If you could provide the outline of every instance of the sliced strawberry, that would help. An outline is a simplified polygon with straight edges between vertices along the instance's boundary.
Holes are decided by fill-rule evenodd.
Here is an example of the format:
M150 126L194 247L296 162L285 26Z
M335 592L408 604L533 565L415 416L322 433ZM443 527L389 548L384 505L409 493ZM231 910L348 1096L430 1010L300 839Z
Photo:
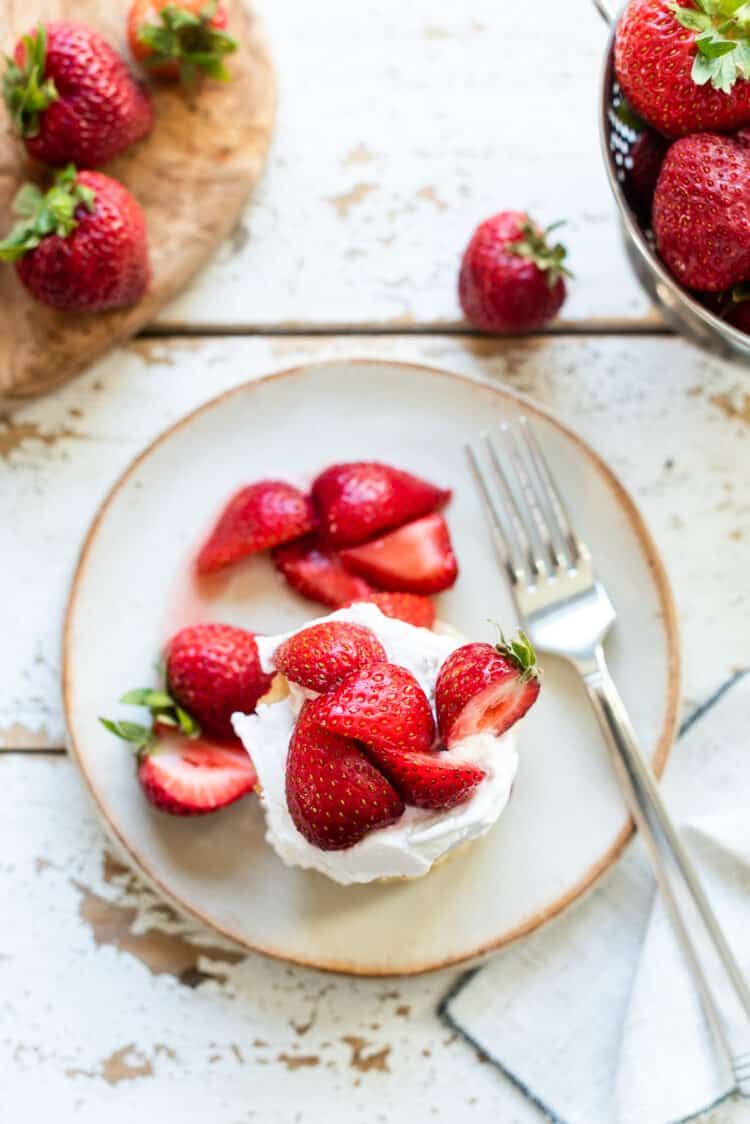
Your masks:
M348 570L387 590L426 594L438 592L453 585L457 576L458 568L446 522L440 514L433 513L362 545L341 550L341 560Z
M395 591L391 592L384 591L371 593L366 597L356 599L360 602L367 602L375 604L385 616L401 620L417 627L432 628L436 615L434 604L428 597L416 594ZM352 600L349 605L358 603Z
M407 472L376 462L353 462L333 465L320 474L313 483L312 496L321 519L322 531L329 543L335 546L357 545L385 529L396 527L435 510L449 500L451 493Z
M358 739L373 750L413 750L425 752L431 748L435 737L434 722L429 702L417 680L407 669L384 661L352 673L336 690L316 699L316 720L326 730L344 737Z
M407 804L430 810L447 810L467 800L486 775L481 768L467 763L458 763L451 760L451 755L443 751L422 752L397 749L374 748L365 744L364 751L384 774Z
M371 586L361 578L354 576L345 569L336 551L323 545L318 536L312 535L296 542L275 549L272 556L274 563L292 587L301 595L330 607L338 608L352 601L367 597L371 591Z
M190 715L206 734L220 739L234 739L231 715L238 710L248 714L254 711L259 698L270 688L272 677L263 672L260 665L257 644L253 633L227 625L206 623L183 629L170 640L165 649L166 677L169 695ZM135 702L134 692L127 700ZM140 703L155 709L148 701Z
M485 643L468 644L454 651L442 665L437 678L435 700L440 734L448 747L465 738L484 732L501 735L523 716L536 700L540 689L540 675L533 648L524 634L520 632L518 640L507 643L503 639L497 648Z
M239 747L216 744L200 739L195 740L175 735L158 741L154 747L141 753L138 769L138 779L147 798L154 806L173 815L186 816L209 813L227 806L253 790L257 783L257 777L250 758L245 750Z
M385 649L370 630L357 624L341 621L324 621L296 633L276 649L273 658L274 665L291 681L305 688L324 693L334 688L355 671L386 660Z
M244 487L233 496L223 510L209 537L198 554L196 566L199 573L213 572L242 558L303 536L312 531L316 524L316 518L310 498L298 489L282 481L265 480Z
M337 850L353 846L372 830L385 827L397 820L404 812L404 804L397 792L361 751L353 740L324 731L317 722L317 711L325 696L304 704L292 736L286 766L286 796L290 814L297 829L310 843L324 850Z

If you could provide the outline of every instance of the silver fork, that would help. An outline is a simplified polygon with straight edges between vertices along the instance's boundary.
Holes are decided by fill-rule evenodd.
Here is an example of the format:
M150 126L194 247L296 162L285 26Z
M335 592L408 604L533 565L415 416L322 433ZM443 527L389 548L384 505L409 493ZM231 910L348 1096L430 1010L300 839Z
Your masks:
M536 648L569 661L581 677L611 755L627 803L647 849L656 879L698 990L703 1009L732 1087L750 1098L750 989L719 925L690 858L665 807L652 772L639 747L637 737L606 664L603 643L617 616L604 586L595 575L591 553L576 531L527 417L520 416L517 427L504 422L500 427L501 450L489 434L483 434L484 457L470 445L465 448L487 517L500 564L508 578L523 628Z

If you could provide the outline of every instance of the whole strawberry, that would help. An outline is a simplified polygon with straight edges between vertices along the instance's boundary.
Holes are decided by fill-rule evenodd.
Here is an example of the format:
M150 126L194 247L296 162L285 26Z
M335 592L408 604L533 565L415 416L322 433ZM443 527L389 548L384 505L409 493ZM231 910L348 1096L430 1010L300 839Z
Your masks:
M51 22L38 25L37 29L19 40L8 63L3 83L3 93L14 127L32 159L55 166L71 163L90 168L102 165L149 133L153 124L153 110L147 94L135 81L122 58L100 35L84 25L67 22Z
M508 643L501 636L501 643L494 647L485 643L472 643L455 650L441 666L436 683L435 700L439 731L448 748L465 738L484 732L499 736L521 718L537 699L540 688L540 677L533 648L524 634L520 633L518 639Z
M674 276L687 288L712 292L723 290L750 279L750 146L730 137L712 133L702 133L680 139L670 147L661 169L653 200L652 222L658 253Z
M645 125L630 150L630 160L623 186L628 200L643 223L649 226L651 218L654 192L663 161L669 146L669 141Z
M750 21L744 4L729 0L631 0L618 25L615 42L615 69L624 94L637 113L666 136L677 137L703 130L730 131L750 123Z
M750 335L750 289L745 296L740 296L734 300L727 313L726 319L731 325Z
M58 174L52 188L45 195L33 183L23 186L15 197L13 209L20 222L0 244L0 260L14 262L21 281L38 300L61 311L94 312L126 307L138 301L148 286L150 274L145 220L137 201L120 183L101 173L89 171L78 172L71 166Z
M257 702L270 688L273 677L262 672L254 633L228 625L207 623L184 628L168 642L165 652L167 693L208 735L222 739L234 739L231 715L238 711L249 713L255 710Z
M134 0L129 11L127 31L130 50L136 59L147 66L150 73L162 78L180 78L190 82L199 72L226 81L230 76L223 62L225 56L236 51L238 43L227 33L228 17L226 8L215 0Z
M324 850L344 849L354 845L370 832L393 823L403 814L404 804L395 789L367 758L354 740L327 731L318 724L319 706L327 696L306 702L299 715L291 740L286 766L286 795L289 812L297 829L310 843Z
M325 621L305 628L278 646L273 657L274 666L295 684L322 693L329 691L336 687L353 672L387 659L385 650L372 632L360 625L344 621Z
M567 253L561 244L550 245L546 238L558 223L542 232L524 212L504 211L486 220L477 228L463 256L458 283L459 299L466 319L482 331L495 334L528 332L541 327L558 313L567 293L563 276L571 276L563 263Z

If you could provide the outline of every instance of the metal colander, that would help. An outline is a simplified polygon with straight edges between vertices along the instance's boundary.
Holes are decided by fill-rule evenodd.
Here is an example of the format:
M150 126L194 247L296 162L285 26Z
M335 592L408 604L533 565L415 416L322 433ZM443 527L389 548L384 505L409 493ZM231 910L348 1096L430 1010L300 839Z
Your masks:
M592 0L611 29L602 72L600 130L603 155L610 186L618 209L626 252L638 279L672 326L712 352L750 365L750 335L735 328L698 301L694 295L673 278L656 254L648 222L631 203L630 176L633 167L632 150L641 133L634 121L624 119L619 110L622 98L614 67L614 38L617 15L605 0Z

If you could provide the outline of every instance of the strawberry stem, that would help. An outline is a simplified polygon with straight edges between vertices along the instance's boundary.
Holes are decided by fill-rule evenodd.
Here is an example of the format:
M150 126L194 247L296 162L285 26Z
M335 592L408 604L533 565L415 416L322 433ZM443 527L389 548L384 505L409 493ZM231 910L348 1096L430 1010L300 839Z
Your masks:
M186 11L175 4L169 4L160 11L161 24L143 24L138 31L138 39L152 51L145 63L152 68L163 66L165 62L175 61L178 65L181 78L187 82L192 81L200 71L214 78L225 81L229 80L230 75L222 59L237 50L237 41L225 32L210 25L218 8L218 0L209 0L198 14Z
M40 22L37 26L36 36L27 35L22 38L24 49L24 61L21 66L11 56L6 56L6 69L3 81L3 95L16 132L23 137L36 137L40 128L40 114L59 97L54 81L44 77L46 64L47 36L44 24Z
M119 702L126 705L145 707L150 713L152 722L150 727L122 720L111 720L100 716L99 720L105 728L116 736L137 746L139 757L153 749L157 740L157 730L159 726L172 727L188 738L195 739L201 735L200 727L193 717L173 699L167 690L149 687L131 689L119 698Z
M536 661L536 655L533 645L523 630L519 630L516 639L507 640L503 631L497 622L493 621L500 634L500 642L495 646L498 653L513 663L520 671L523 680L540 677L540 670Z
M692 81L700 86L710 83L712 87L728 95L737 79L750 79L750 5L744 0L696 0L696 7L684 7L675 0L668 0L666 5L680 25L695 32L696 51L691 72Z
M38 246L45 237L54 234L66 239L78 225L77 211L80 206L90 212L94 210L95 193L91 188L77 182L77 171L72 163L56 176L52 187L44 194L35 184L27 183L21 187L14 198L12 205L13 212L20 220L0 244L0 261L15 262Z
M571 273L563 264L568 252L561 243L549 244L546 238L550 233L564 224L564 220L557 221L542 231L527 217L520 227L521 239L507 242L505 247L508 252L525 258L533 262L541 272L545 273L549 288L553 289L562 276L572 277Z

